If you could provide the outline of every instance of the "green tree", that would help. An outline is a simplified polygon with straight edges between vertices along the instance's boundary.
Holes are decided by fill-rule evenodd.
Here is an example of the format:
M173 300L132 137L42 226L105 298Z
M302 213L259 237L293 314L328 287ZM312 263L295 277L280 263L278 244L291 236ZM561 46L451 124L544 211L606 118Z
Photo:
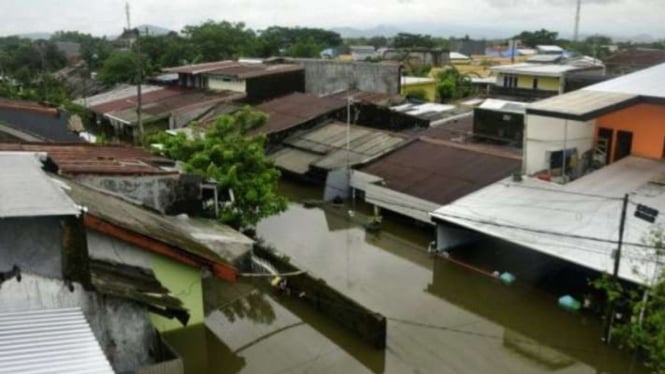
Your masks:
M235 197L235 202L223 208L218 219L237 228L253 226L262 218L278 213L286 209L286 200L278 195L277 188L280 173L266 157L264 152L265 136L248 136L249 131L263 125L268 117L264 114L245 108L232 115L221 115L213 125L203 133L188 139L183 133L176 136L160 133L151 138L151 143L158 143L162 145L162 151L165 156L184 162L184 170L216 181L221 190L231 189Z
M431 35L427 35L404 33L398 33L393 40L393 48L413 48L417 47L432 48L436 46L436 43L433 39Z
M233 23L225 21L216 22L210 20L198 26L187 26L183 29L183 33L188 41L194 46L197 54L200 54L204 61L214 61L255 55L257 51L258 47L256 35L254 31L246 27L244 23Z
M442 102L456 100L463 98L472 94L473 92L473 87L470 78L466 75L460 73L455 67L451 67L440 72L437 76L437 91L439 98Z
M137 83L137 56L134 52L126 51L121 51L114 53L105 60L99 73L99 79L106 84L125 83ZM152 71L148 59L143 58L143 77L147 76Z
M609 305L615 305L620 301L626 305L629 318L626 323L618 323L611 327L612 340L620 345L626 346L644 355L648 366L656 373L665 374L665 273L661 267L651 279L645 279L646 288L639 288L627 286L605 275L591 283L596 287L606 293ZM653 258L645 260L651 260L656 264L661 264L662 257L665 253L665 231L658 229L650 232L644 242L654 248Z
M324 49L337 47L342 44L342 40L339 34L332 31L316 28L286 27L276 26L272 26L260 32L258 37L259 53L260 57L266 57L280 55L285 51L288 56L299 57L318 57L319 53Z
M523 44L529 47L534 48L538 45L550 45L557 44L558 34L557 32L547 30L543 28L544 29L533 31L524 31L519 34L514 38L521 40Z

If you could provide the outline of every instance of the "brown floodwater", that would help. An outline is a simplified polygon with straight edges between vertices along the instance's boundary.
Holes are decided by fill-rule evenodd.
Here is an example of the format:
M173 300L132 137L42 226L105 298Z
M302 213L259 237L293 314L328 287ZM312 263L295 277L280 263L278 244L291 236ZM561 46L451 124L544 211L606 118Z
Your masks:
M601 342L602 322L592 315L564 311L556 306L557 295L532 283L529 274L530 264L538 261L518 252L501 258L498 262L491 256L472 254L498 251L492 243L481 242L461 253L459 257L482 266L498 266L515 271L519 278L514 284L507 286L489 277L441 258L432 258L426 254L426 246L433 238L432 229L408 227L388 220L378 234L368 233L359 224L368 210L362 206L344 206L306 209L295 201L286 212L262 221L257 228L259 235L291 258L293 263L324 279L333 287L388 318L387 349L373 349L296 299L276 295L264 287L265 281L259 280L232 285L206 281L208 328L199 325L165 335L167 339L184 357L188 373L406 373L646 373L634 356L607 346ZM282 189L292 200L318 198L316 190L284 182ZM349 209L356 211L352 218L348 213Z

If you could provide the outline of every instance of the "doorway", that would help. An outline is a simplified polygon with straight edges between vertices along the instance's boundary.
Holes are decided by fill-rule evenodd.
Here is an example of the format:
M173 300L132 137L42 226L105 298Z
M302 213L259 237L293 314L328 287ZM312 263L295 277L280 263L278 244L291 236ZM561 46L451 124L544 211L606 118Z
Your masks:
M613 130L606 128L599 128L597 138L596 153L604 158L604 165L610 164L611 149L613 138Z
M628 131L617 131L617 139L614 151L614 156L613 161L615 162L630 155L632 150L633 133Z

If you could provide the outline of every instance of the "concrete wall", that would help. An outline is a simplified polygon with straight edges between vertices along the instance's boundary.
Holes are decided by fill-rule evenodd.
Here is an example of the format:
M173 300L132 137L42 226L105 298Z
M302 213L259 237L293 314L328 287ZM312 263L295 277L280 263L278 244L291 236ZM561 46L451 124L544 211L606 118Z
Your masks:
M94 175L81 175L74 178L79 182L90 186L117 193L130 199L138 201L145 205L163 213L177 198L177 192L179 185L179 175L153 176L116 176Z
M29 218L13 218L3 219L0 228L0 271L10 271L14 265L18 265L23 271L29 271L45 277L63 279L63 230L62 221L56 217L37 218L31 217Z
M561 85L561 79L558 77L542 77L530 75L517 75L517 88L524 89L533 89L533 83L534 79L538 79L538 90L547 91L559 92ZM509 75L513 76L516 74L509 74L499 73L497 76L497 85L504 86L504 76Z
M102 297L93 292L86 292L79 283L74 283L74 291L70 291L62 281L51 279L28 273L23 273L21 283L14 279L4 282L0 288L0 312L13 312L29 310L56 308L80 307L85 315L99 343L116 372L129 372L154 362L150 350L156 342L156 334L149 320L148 315L144 308L130 302L108 297Z
M665 106L653 104L640 104L599 117L596 122L598 128L605 128L613 130L612 144L610 145L611 155L611 160L614 159L615 148L617 141L617 131L627 131L633 133L633 139L631 153L638 156L648 158L660 160L665 153Z
M243 78L243 80L227 78L215 76L208 76L208 89L215 91L229 91L242 93L246 93L246 82Z
M411 93L420 91L424 92L426 101L432 102L436 101L437 93L437 84L435 80L430 82L402 84L401 90L401 94L407 96Z
M582 156L586 152L592 150L594 145L595 125L595 120L583 122L536 115L527 115L525 126L525 143L523 163L523 171L527 174L531 175L549 168L548 152L566 149L576 148L578 156Z
M349 89L356 89L365 91L380 92L392 94L399 94L399 64L385 64L365 62L348 62L312 59L295 59L305 69L306 87L306 92L318 95L328 94Z

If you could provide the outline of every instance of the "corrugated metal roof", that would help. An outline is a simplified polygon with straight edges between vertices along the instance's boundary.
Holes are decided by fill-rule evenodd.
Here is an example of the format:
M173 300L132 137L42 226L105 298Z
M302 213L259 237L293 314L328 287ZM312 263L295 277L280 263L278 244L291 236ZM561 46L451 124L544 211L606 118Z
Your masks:
M173 174L177 172L160 169L159 165L173 165L173 161L153 154L142 148L117 145L102 145L82 143L78 144L64 143L60 144L54 143L0 143L0 152L7 151L40 152L46 154L58 168L59 172L65 174L95 174L118 175L148 175Z
M385 181L384 187L439 204L446 204L510 175L521 167L521 159L510 152L504 151L504 147L485 145L475 146L422 138L361 168L362 172L380 177Z
M482 109L498 111L503 112L507 112L519 114L523 114L526 112L526 108L528 104L523 102L510 101L495 99L487 99L478 107Z
M639 98L637 95L620 93L585 90L578 90L567 94L556 96L530 104L527 108L528 113L535 113L540 112L561 114L572 117L578 117L581 119L591 119L586 116L596 116L602 113L603 110L614 108L621 105L630 103Z
M35 153L0 152L0 217L26 217L49 216L79 215L79 210L75 203L62 191L50 179L41 169L42 165Z
M349 137L349 152L346 151L347 125L342 123L335 122L324 125L303 133L296 134L283 141L289 147L273 155L273 159L281 161L277 165L294 172L306 171L310 168L305 169L305 161L310 166L326 170L332 170L342 168L348 164L352 166L366 163L401 146L407 140L404 136L355 125L351 126Z
M660 98L665 98L665 84L662 83L665 78L665 63L655 66L600 83L583 88L584 91L596 91L610 93L626 94L637 95L645 97Z
M588 67L583 67L564 64L549 64L527 63L518 63L518 64L494 66L489 69L495 72L509 74L526 74L538 76L558 77L569 71L580 70Z
M528 177L521 182L514 182L510 179L503 180L462 198L433 212L431 216L447 221L553 256L602 272L611 273L614 265L612 254L616 247L615 243L565 236L569 234L617 242L622 205L621 197L629 192L632 207L626 217L625 243L642 243L653 228L662 226L664 218L659 216L654 225L633 216L635 205L639 203L663 211L665 207L665 187L655 180L665 175L665 162L631 156L562 186ZM655 267L653 250L624 243L619 273L621 278L641 284L652 278Z
M91 188L69 180L58 179L70 187L66 192L75 201L88 209L88 213L104 221L125 229L217 263L232 264L247 253L251 248L250 239L220 223L213 221L202 223L197 222L193 219L162 215L135 205L110 193Z
M30 374L53 373L87 373L96 374L113 373L113 369L104 354L80 308L59 309L5 313L0 313L0 373L15 373Z
M269 116L267 123L260 128L255 130L254 133L261 133L270 134L288 130L337 110L343 109L346 105L346 102L332 97L318 97L313 95L301 93L293 93L258 105L254 108L265 113Z
M55 108L45 106L38 103L27 101L13 100L4 98L0 98L0 108L5 109L17 110L31 112L54 117L58 117L58 110Z
M262 64L262 63L227 61L214 62L165 68L163 71L172 73L193 74L203 74L232 76L240 79L248 79L257 77L296 71L303 71L302 67L296 64Z

